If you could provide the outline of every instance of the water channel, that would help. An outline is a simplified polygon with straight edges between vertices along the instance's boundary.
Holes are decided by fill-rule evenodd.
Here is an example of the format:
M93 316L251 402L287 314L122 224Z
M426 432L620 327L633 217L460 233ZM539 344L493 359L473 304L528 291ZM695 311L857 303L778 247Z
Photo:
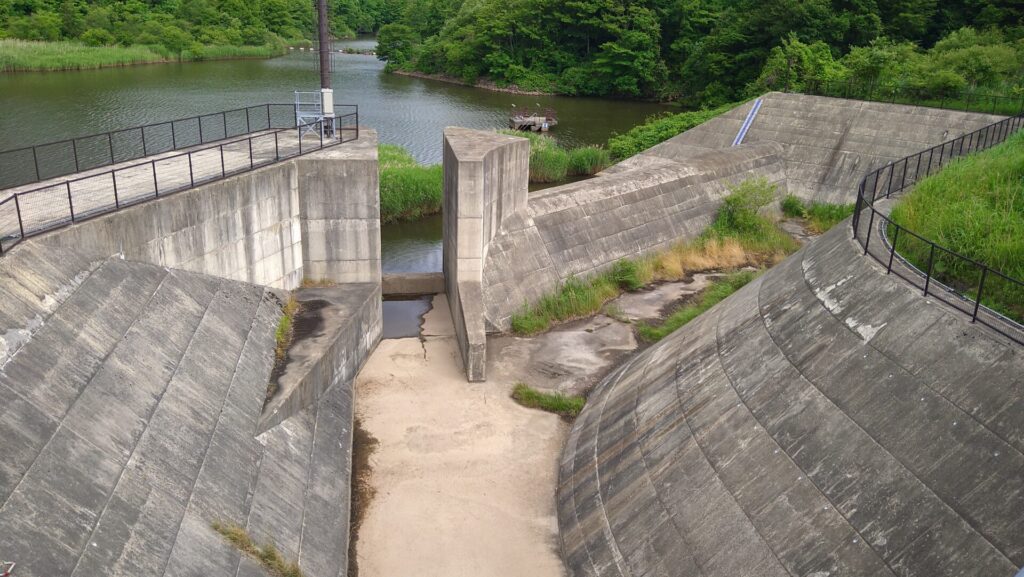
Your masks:
M266 60L241 60L149 65L98 70L45 73L0 74L0 151L132 126L268 102L291 103L294 90L315 90L319 84L313 53L296 51L282 57ZM614 132L623 132L667 108L659 104L567 97L517 95L384 73L384 64L371 55L335 54L333 79L336 103L359 104L361 124L377 129L382 142L405 146L421 163L438 163L441 159L441 138L443 127L455 125L480 129L504 128L511 106L555 108L561 122L552 135L567 145L602 144ZM388 225L382 235L382 254L385 272L426 272L440 270L440 216L419 222ZM365 39L337 42L337 47L373 48L374 40Z

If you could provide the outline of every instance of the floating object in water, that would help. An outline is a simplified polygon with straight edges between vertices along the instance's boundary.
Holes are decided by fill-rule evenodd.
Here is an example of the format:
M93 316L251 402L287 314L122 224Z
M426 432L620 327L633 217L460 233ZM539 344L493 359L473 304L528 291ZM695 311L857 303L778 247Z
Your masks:
M550 108L541 111L538 104L536 111L529 111L519 112L515 110L515 104L512 105L513 110L509 119L509 127L514 130L540 132L546 132L558 124L557 116L554 110Z

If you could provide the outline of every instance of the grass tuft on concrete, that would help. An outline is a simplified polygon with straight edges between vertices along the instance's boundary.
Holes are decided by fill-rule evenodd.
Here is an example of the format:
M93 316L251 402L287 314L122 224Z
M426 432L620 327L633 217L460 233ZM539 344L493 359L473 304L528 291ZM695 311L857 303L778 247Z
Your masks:
M541 392L523 383L517 383L514 388L511 396L519 404L528 408L538 409L557 414L567 419L574 419L582 410L586 401L583 396L569 396L558 393Z
M765 179L753 179L736 186L725 200L711 226L697 239L676 244L669 249L653 256L618 261L606 272L585 280L571 277L554 292L541 298L535 305L525 307L511 317L511 332L520 335L533 335L547 330L554 324L595 314L607 302L627 290L636 290L654 281L676 281L696 272L719 271L734 271L742 267L753 266L760 268L773 265L798 249L800 245L760 211L775 200L776 188Z
M305 577L297 562L288 562L272 543L267 543L261 546L257 544L243 527L232 523L225 523L215 520L210 526L240 551L252 557L258 561L273 575L280 577Z
M1012 278L1024 280L1024 133L1017 133L1004 143L989 150L955 160L937 173L923 180L892 209L891 217L894 222L941 246L982 263ZM1024 322L1024 288L993 274L987 274L982 293L982 303L1018 321ZM936 251L931 269L938 279L974 297L977 293L981 273L978 267L941 251ZM921 270L927 270L931 248L908 234L901 234L896 241L896 250Z
M558 183L574 176L592 176L611 165L611 154L601 146L587 146L576 148L565 148L551 137L544 134L526 131L500 130L498 133L526 138L530 141L530 162L529 179L531 183Z
M834 204L815 202L806 202L791 194L782 199L781 206L783 214L789 217L802 219L806 221L808 229L813 233L818 234L824 233L840 222L853 214L855 204Z
M403 148L395 145L381 144L378 149L380 177L381 222L386 223L417 220L422 217L439 213L442 207L443 171L441 165L422 166Z
M639 323L636 328L638 336L648 342L657 342L694 319L756 278L763 271L741 271L727 276L714 282L710 286L700 293L690 302L675 310L672 314L659 324Z

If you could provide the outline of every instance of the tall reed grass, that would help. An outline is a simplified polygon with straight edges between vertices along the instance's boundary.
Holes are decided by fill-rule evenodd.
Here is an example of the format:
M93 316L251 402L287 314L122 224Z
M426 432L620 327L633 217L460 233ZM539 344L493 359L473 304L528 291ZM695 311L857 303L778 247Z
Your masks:
M380 172L380 182L381 220L385 223L414 220L426 216L439 213L442 207L443 174L441 165L424 166L417 163L415 159L404 149L396 145L381 144L378 149Z
M939 172L923 180L892 209L891 217L894 222L941 246L984 264L1014 279L1024 279L1024 133L1017 133L1002 144L989 150L953 161ZM977 293L981 272L977 266L942 251L935 251L932 269L938 279L973 296ZM1024 288L990 273L985 281L981 302L1019 321L1024 321ZM931 257L931 246L906 234L897 237L896 249L920 269L925 270Z

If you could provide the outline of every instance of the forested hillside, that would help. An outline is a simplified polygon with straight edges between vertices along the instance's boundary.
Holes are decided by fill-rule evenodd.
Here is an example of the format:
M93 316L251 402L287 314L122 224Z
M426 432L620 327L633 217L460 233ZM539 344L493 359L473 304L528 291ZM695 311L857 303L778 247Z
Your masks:
M346 14L362 15L349 26L365 30L379 25L379 54L391 67L451 76L469 82L482 78L524 89L574 94L673 99L709 105L732 101L763 88L799 87L803 82L846 79L922 89L934 93L979 87L1004 93L1019 93L1024 50L1021 3L1007 0L394 0L382 11L380 0L337 0L351 3ZM374 5L375 21L362 7Z

